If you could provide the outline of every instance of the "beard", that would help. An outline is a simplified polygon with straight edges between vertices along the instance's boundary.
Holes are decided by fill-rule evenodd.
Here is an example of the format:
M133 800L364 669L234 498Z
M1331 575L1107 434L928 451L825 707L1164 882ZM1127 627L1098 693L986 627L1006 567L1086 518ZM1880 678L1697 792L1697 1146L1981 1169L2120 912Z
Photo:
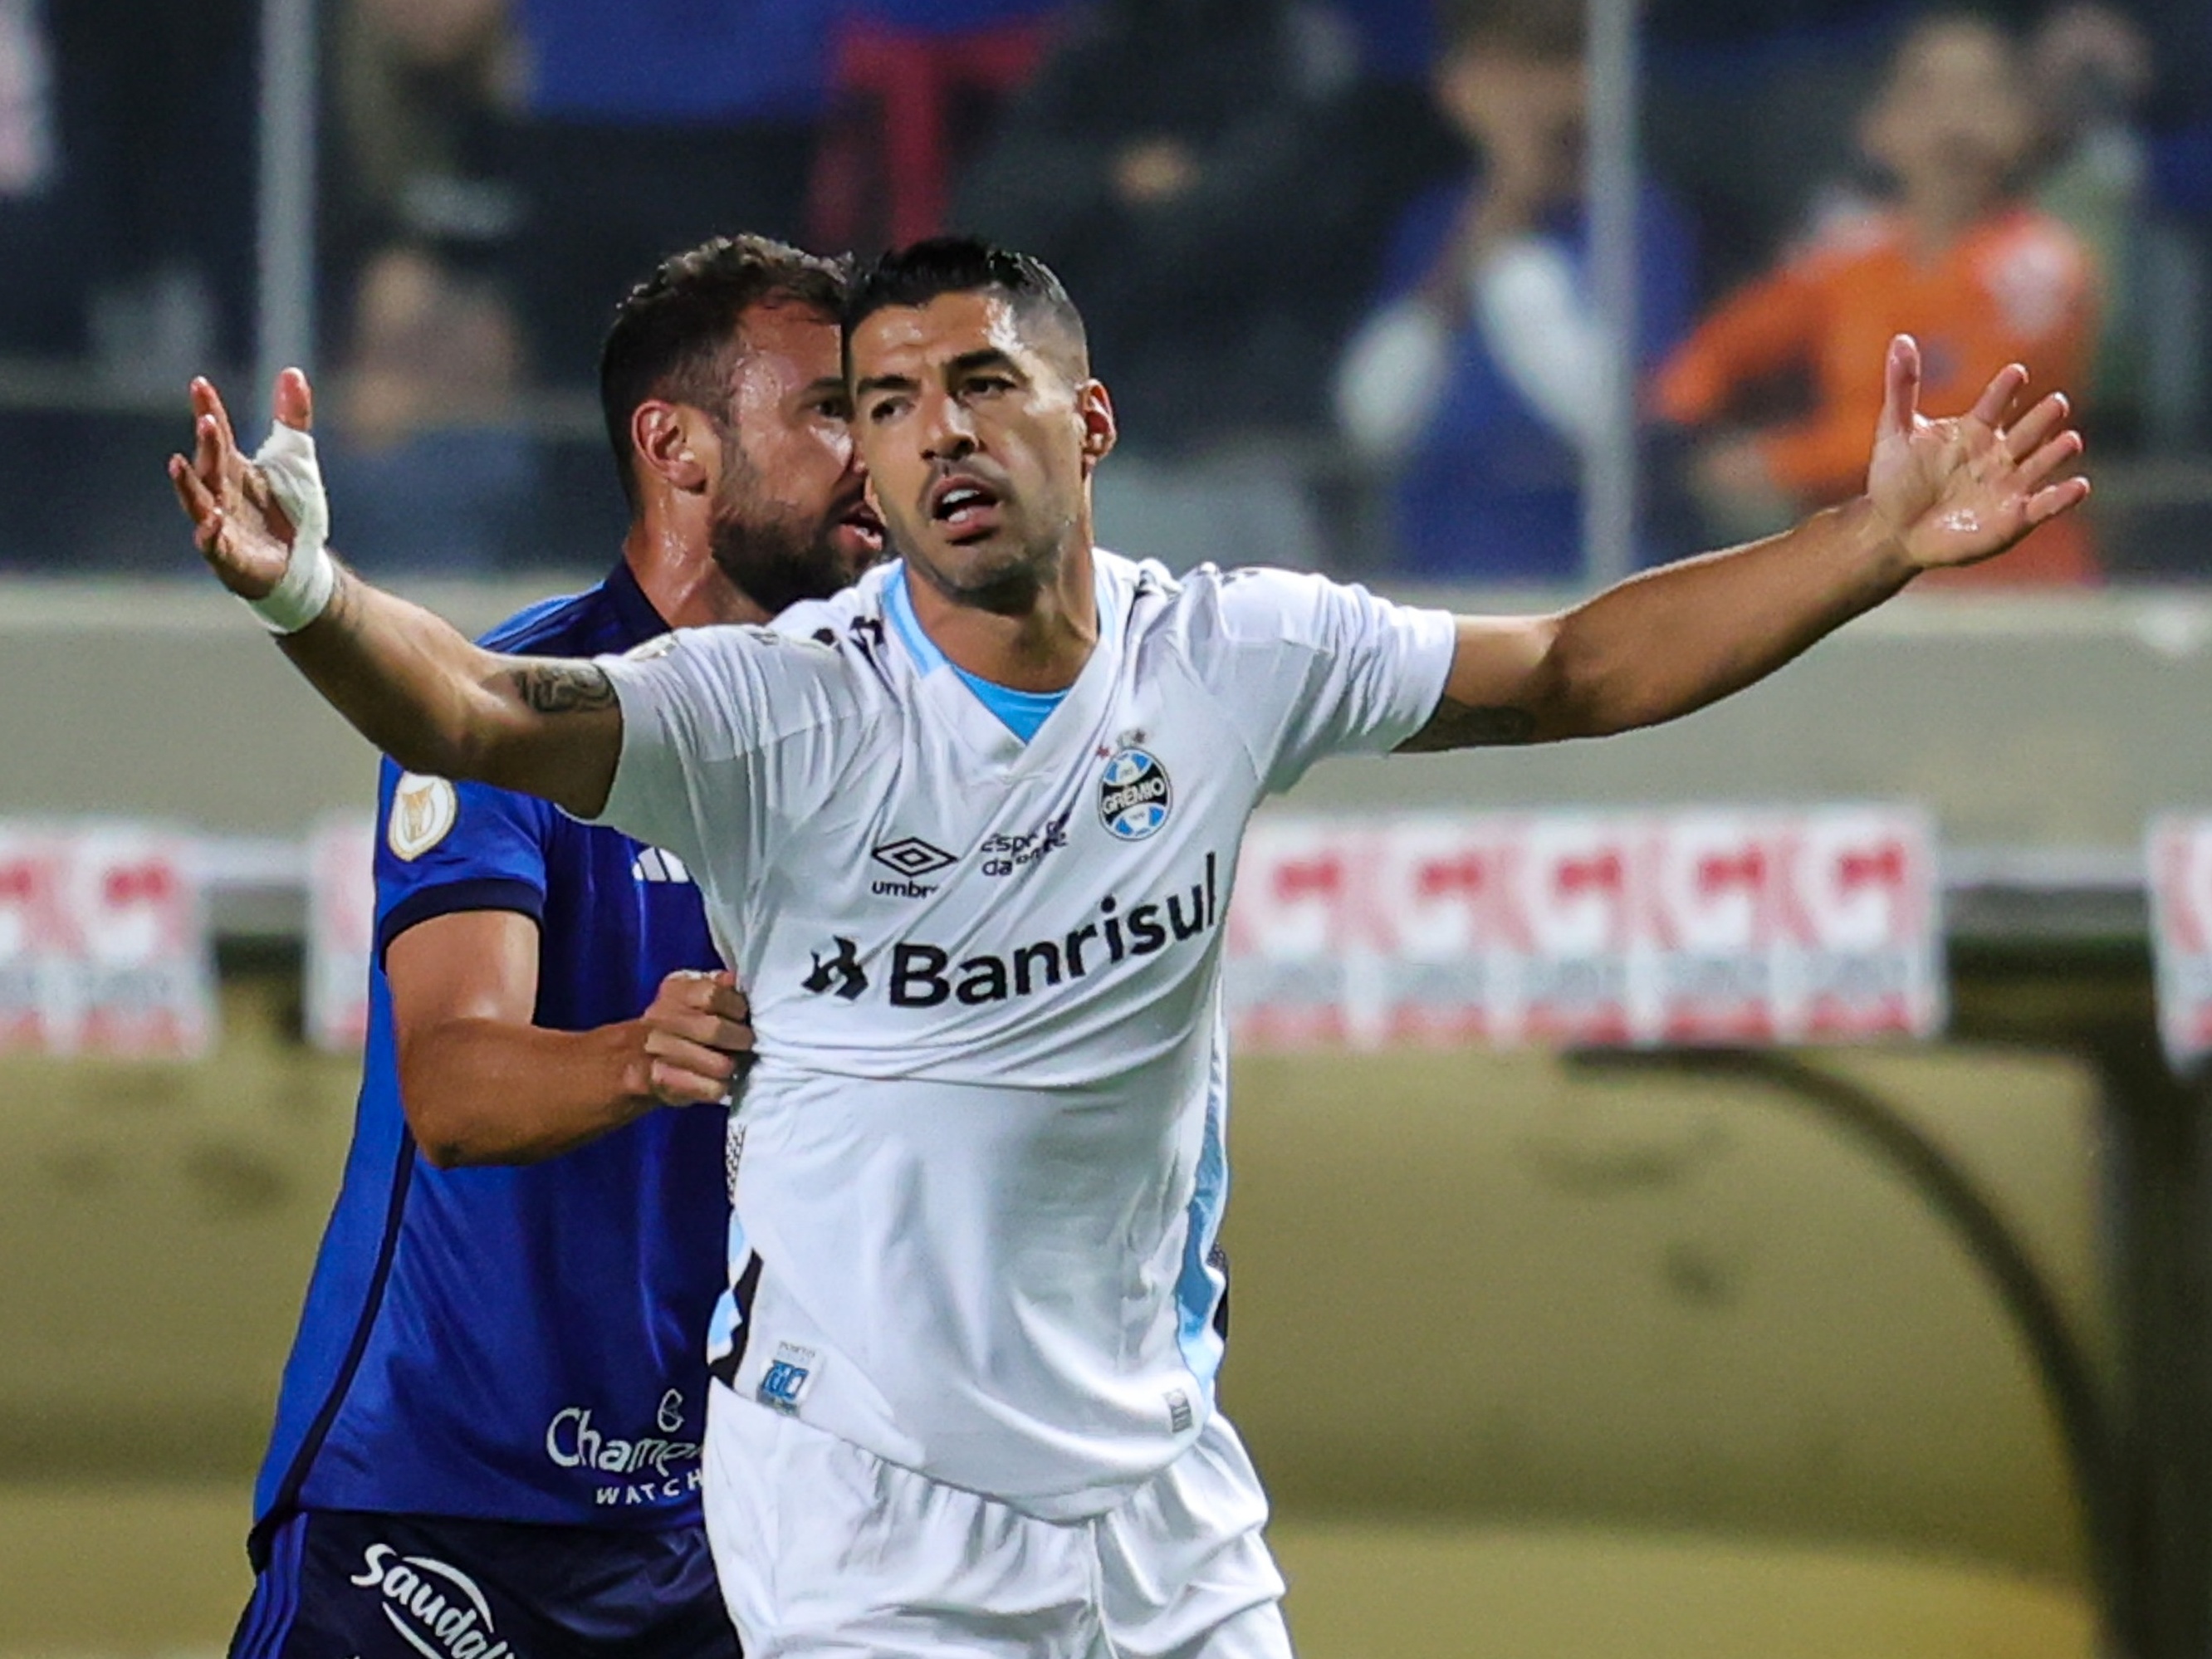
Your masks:
M796 510L761 502L741 486L739 489L719 503L709 534L709 552L716 566L739 592L771 617L801 601L828 599L850 584L860 573L836 541L836 531L854 502L842 499L820 516L810 517Z
M1021 616L1035 607L1040 592L1057 579L1075 523L1072 514L1045 528L1018 534L1016 547L992 556L979 557L960 568L947 568L929 558L906 553L908 568L954 605L1004 616Z

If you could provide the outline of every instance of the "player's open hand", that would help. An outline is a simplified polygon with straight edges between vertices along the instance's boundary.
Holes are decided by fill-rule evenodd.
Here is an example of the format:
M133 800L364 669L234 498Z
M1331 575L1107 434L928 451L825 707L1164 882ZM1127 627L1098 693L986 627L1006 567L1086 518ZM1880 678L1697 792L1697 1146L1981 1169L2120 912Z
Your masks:
M1922 380L1920 351L1911 336L1893 338L1886 367L1885 398L1869 473L1868 495L1876 513L1916 568L1972 564L2003 552L2034 527L2079 506L2090 494L2087 479L2064 474L2083 451L2081 435L2068 424L2071 410L2063 394L2052 392L2008 425L2028 376L2024 367L2009 364L1991 380L1970 413L1931 420L1917 410Z
M194 451L191 459L173 453L167 469L180 504L192 524L194 542L226 588L250 600L266 597L283 577L291 553L295 526L279 503L267 477L240 448L226 408L212 383L197 377L189 388L194 418ZM312 392L305 376L295 368L280 374L273 397L276 420L304 433L312 424Z
M665 1105L680 1106L728 1100L751 1057L753 1043L748 1000L728 971L679 970L666 976L639 1023L643 1030L642 1086L639 1091Z

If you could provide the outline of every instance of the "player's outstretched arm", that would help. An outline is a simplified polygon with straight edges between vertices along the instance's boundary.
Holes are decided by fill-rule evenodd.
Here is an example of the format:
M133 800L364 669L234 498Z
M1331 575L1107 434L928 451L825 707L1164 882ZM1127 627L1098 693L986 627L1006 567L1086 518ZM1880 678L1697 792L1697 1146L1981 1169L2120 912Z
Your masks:
M722 1101L735 1085L753 1043L746 999L727 972L671 974L640 1018L583 1031L554 1030L534 1025L539 939L532 920L513 912L466 911L429 918L398 935L386 950L403 1108L419 1149L439 1167L534 1163L571 1151L661 1107Z
M1919 414L1920 361L1916 343L1899 335L1889 345L1884 401L1863 495L1766 540L1635 576L1566 612L1535 618L1462 618L1447 690L1433 719L1401 749L1406 752L1602 735L1667 720L1696 710L1772 672L1842 623L1887 600L1924 569L1972 564L2002 554L2037 526L2078 507L2090 492L2087 479L2063 476L2083 448L2063 393L2050 393L2008 425L2028 376L2018 364L2001 371L1966 415L1934 420Z
M280 635L280 647L322 695L376 746L410 769L494 784L539 796L587 817L605 806L619 755L622 723L613 690L605 672L591 663L502 656L476 646L441 619L336 567L327 595L311 587L313 618ZM227 588L251 602L301 586L293 566L295 532L264 471L243 455L216 387L204 379L193 381L194 454L170 457L168 473L204 559ZM312 394L304 374L288 368L275 390L279 427L305 435L312 424ZM318 506L320 490L307 450L307 475Z

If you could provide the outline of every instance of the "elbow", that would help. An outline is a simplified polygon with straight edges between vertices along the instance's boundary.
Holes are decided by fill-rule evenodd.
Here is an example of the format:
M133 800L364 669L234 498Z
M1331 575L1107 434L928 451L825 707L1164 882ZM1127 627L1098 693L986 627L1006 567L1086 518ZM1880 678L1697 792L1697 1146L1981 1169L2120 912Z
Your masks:
M1573 627L1557 627L1538 675L1538 728L1543 738L1559 740L1613 736L1652 724L1662 716L1641 707L1634 678L1580 638Z
M403 1076L401 1088L403 1110L410 1134L421 1156L434 1167L443 1171L495 1162L477 1143L471 1127L448 1104L425 1092Z
M508 712L495 688L502 671L496 658L479 651L480 663L422 710L423 717L389 734L392 740L380 744L395 763L406 770L451 779L495 783L503 741L509 734Z
M486 1126L468 1110L465 1100L454 1091L440 1086L430 1056L403 1052L398 1070L402 1112L420 1156L441 1171L514 1161L507 1149L495 1144L485 1133Z

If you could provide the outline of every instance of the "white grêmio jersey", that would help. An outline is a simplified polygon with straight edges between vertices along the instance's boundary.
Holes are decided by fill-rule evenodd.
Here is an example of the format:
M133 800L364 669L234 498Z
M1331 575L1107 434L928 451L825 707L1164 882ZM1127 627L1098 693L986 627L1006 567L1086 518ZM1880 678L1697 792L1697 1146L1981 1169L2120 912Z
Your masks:
M1099 641L1075 684L1026 744L1012 734L915 623L901 565L879 566L851 591L758 628L688 629L605 663L621 700L623 746L603 821L681 858L699 884L718 943L750 994L758 1054L732 1128L732 1289L713 1322L709 1361L738 1393L929 1476L1054 1520L1103 1512L1175 1458L1208 1419L1220 1348L1211 1322L1222 1285L1207 1263L1227 1190L1221 933L1243 832L1255 805L1329 754L1388 751L1419 728L1438 703L1454 648L1452 620L1306 574L1203 568L1183 577L1098 553Z

